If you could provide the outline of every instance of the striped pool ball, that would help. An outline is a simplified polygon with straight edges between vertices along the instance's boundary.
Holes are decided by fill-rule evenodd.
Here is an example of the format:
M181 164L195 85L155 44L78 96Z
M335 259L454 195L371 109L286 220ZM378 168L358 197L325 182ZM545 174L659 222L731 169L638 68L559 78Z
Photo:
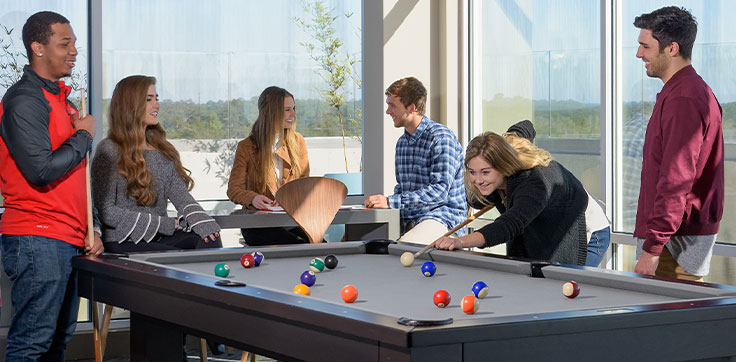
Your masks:
M259 266L263 261L264 259L264 255L260 252L257 251L252 253L253 259L254 257L255 266Z
M309 266L310 270L316 273L322 272L324 269L325 265L324 261L320 258L314 258L310 261Z

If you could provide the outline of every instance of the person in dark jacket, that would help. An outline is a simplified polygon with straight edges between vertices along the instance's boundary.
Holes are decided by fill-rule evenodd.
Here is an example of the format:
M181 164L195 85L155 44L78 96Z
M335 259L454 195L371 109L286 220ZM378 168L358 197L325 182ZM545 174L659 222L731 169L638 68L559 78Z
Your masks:
M470 206L479 209L491 204L502 214L491 223L468 235L458 238L444 237L437 240L436 248L450 250L471 247L486 247L507 243L507 255L532 259L580 265L585 265L587 250L585 219L588 196L579 180L560 164L553 160L548 152L535 146L529 140L534 138L535 132L531 122L523 121L514 125L502 136L492 132L487 132L474 138L468 145L465 158L466 176L466 187Z
M92 144L96 122L92 116L79 117L77 110L67 99L70 89L60 79L70 75L76 60L75 36L67 18L52 12L40 12L31 16L23 26L22 35L30 65L25 67L23 77L7 91L3 98L0 116L0 183L5 209L0 230L0 249L4 269L11 281L13 315L8 335L4 361L63 361L66 347L75 329L79 303L76 287L76 275L72 268L72 257L84 253L87 234L87 197L85 175L85 157ZM91 254L100 254L103 249L99 235L96 231L93 245L85 250Z

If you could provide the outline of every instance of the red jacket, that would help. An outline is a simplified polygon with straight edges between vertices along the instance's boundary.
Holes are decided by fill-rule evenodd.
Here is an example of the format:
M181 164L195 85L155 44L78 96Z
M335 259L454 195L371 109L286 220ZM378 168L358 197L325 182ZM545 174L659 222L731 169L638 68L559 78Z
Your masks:
M724 205L724 144L722 132L722 110L712 91L691 66L686 66L671 77L657 96L656 103L646 131L641 177L641 184L634 235L645 239L643 250L654 255L660 255L665 244L672 235L712 235L718 232Z
M4 198L5 211L0 226L0 233L14 235L37 235L61 240L77 246L83 246L87 228L85 177L85 155L92 141L87 134L75 130L71 116L77 109L66 99L71 89L62 82L53 82L38 76L31 68L26 66L22 79L8 90L2 100L0 112L0 189Z

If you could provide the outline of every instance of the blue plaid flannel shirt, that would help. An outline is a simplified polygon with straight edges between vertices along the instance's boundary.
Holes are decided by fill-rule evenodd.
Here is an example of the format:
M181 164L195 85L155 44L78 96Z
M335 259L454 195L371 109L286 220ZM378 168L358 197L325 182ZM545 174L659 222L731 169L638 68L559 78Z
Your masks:
M425 116L420 123L414 134L405 133L397 140L395 166L397 184L392 195L388 197L390 208L400 209L402 228L409 223L417 224L426 219L434 219L446 225L448 229L453 228L465 220L468 211L463 177L463 150L454 133L445 126L432 121ZM460 237L466 234L466 230L463 228L456 233Z

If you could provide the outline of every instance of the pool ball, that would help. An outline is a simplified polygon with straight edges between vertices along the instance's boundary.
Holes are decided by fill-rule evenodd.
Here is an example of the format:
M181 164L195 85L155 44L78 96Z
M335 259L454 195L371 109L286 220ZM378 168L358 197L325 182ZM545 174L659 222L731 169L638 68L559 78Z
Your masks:
M309 266L310 270L311 270L316 273L318 273L324 270L324 265L325 267L324 261L320 258L314 258L310 261Z
M315 273L310 270L303 272L300 277L301 282L305 285L309 287L313 286L314 285L316 281L316 277Z
M482 299L486 297L488 293L488 288L487 284L482 281L477 281L477 282L473 284L472 289L471 289L476 298Z
M255 262L254 258L252 254L243 254L240 260L241 265L245 268L251 268L255 266Z
M334 255L328 255L324 260L324 265L329 269L334 269L336 268L338 264L338 260L336 256Z
M412 266L414 262L414 257L413 253L409 252L405 252L400 256L400 261L403 266L408 267Z
M562 290L563 294L563 295L570 299L574 298L578 296L580 292L580 288L578 284L574 281L569 281L565 283L564 282Z
M352 303L356 300L358 296L358 292L355 286L351 285L347 285L342 288L341 292L341 296L343 300L347 303Z
M450 304L451 298L450 294L445 290L439 290L437 291L436 291L433 297L433 301L436 306L440 308L444 308Z
M434 263L430 261L426 261L428 262L424 262L421 268L421 270L422 274L426 277L430 277L434 275L436 271L436 267Z
M228 276L230 271L230 267L225 263L218 263L215 267L214 271L216 276L220 277L224 277L223 278Z
M479 307L479 303L477 298L476 298L472 295L466 295L462 300L462 308L464 313L469 314L473 314L477 311Z
M255 263L255 266L259 266L263 261L264 259L264 255L260 252L257 251L252 253L253 258Z
M293 290L293 293L304 295L310 295L310 290L308 286L304 284L299 284L295 286Z

